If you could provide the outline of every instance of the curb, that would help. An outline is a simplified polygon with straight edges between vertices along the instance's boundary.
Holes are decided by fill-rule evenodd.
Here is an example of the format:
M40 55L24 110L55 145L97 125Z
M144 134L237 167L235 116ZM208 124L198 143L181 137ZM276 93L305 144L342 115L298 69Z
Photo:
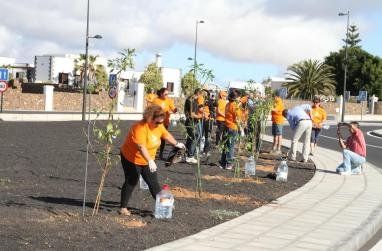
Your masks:
M379 130L374 131L370 132L370 134L377 137L381 137L382 139L382 132L379 132Z

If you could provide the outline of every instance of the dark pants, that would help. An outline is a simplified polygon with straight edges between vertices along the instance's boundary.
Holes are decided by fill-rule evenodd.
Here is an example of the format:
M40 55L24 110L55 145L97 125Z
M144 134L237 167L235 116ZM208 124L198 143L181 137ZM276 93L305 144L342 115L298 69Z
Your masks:
M212 124L212 120L208 119L205 119L203 123L203 136L205 139L205 143L204 147L203 152L207 153L210 149L210 140L209 138L211 131Z
M219 145L220 141L221 142L223 135L223 134L225 130L225 122L223 121L216 121L217 128L216 133L216 145Z
M236 130L230 129L228 127L224 135L223 139L225 142L225 146L223 151L222 152L220 163L223 167L226 167L228 165L232 165L234 162L234 157L235 159L234 152L234 148L238 135L238 131Z
M201 122L197 121L194 121L190 119L187 119L185 123L187 134L186 144L187 152L188 157L193 157L195 154L197 144L198 145L199 145L201 134Z
M125 181L122 187L121 194L121 208L126 208L129 200L133 191L139 180L140 174L147 184L149 188L151 194L154 199L156 198L156 194L160 192L161 190L160 186L158 181L157 172L150 172L149 167L145 166L137 165L129 161L121 154L121 161L125 176Z
M166 143L167 142L163 139L161 139L161 143L159 151L159 157L162 158L163 158L163 153ZM165 127L167 131L169 126L167 125L165 125L165 126Z

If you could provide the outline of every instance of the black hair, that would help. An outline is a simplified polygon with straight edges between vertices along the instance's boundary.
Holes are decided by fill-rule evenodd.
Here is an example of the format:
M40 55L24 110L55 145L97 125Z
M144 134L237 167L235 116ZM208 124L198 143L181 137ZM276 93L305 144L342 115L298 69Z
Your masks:
M348 124L354 125L358 128L360 128L360 124L356 121L353 121Z
M162 96L163 93L168 90L167 88L163 87L157 91L157 95L160 96Z

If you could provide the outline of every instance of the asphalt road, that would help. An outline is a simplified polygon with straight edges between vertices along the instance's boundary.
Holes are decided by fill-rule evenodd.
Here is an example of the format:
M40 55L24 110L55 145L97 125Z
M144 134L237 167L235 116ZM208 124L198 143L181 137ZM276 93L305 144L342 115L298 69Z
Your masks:
M367 147L367 161L373 164L377 167L382 170L382 155L381 157L382 149L382 138L371 135L368 133L374 130L382 129L382 123L361 123L361 129L364 134ZM328 130L323 130L319 139L318 146L326 148L339 151L340 149L338 144L337 135L337 126L332 124ZM366 251L370 249L380 241L382 241L382 227L374 237L369 240L359 251ZM290 139L292 134L291 130L289 126L285 126L283 135L285 138ZM267 133L270 134L271 129L267 127ZM345 132L342 136L346 137ZM344 132L348 131L344 128Z

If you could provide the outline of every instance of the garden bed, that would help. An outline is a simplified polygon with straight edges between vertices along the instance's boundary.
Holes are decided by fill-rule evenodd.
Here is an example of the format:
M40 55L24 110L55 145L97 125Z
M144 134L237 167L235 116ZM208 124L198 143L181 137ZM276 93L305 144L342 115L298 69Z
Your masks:
M202 185L204 191L202 198L197 198L195 191L195 166L179 162L166 168L163 161L158 161L160 184L168 183L175 197L175 208L173 220L158 220L152 217L154 201L148 191L136 188L129 203L132 216L127 217L118 215L120 191L124 178L120 164L113 168L107 178L98 215L94 217L90 216L100 177L100 170L95 160L94 156L90 156L89 162L85 217L82 216L83 181L86 156L86 141L83 131L85 126L84 122L0 122L1 151L0 188L0 239L4 250L15 249L113 249L140 250L158 245L193 234L243 214L272 201L305 184L314 175L314 165L310 163L289 162L289 174L287 183L275 182L273 173L276 163L275 156L263 153L257 163L257 172L255 178L234 178L234 171L222 170L216 165L220 154L216 149L208 159L203 159L202 172L203 176ZM117 146L121 144L131 122L120 122L123 134L118 140ZM263 143L264 152L269 151L270 143ZM113 152L118 155L117 147Z

